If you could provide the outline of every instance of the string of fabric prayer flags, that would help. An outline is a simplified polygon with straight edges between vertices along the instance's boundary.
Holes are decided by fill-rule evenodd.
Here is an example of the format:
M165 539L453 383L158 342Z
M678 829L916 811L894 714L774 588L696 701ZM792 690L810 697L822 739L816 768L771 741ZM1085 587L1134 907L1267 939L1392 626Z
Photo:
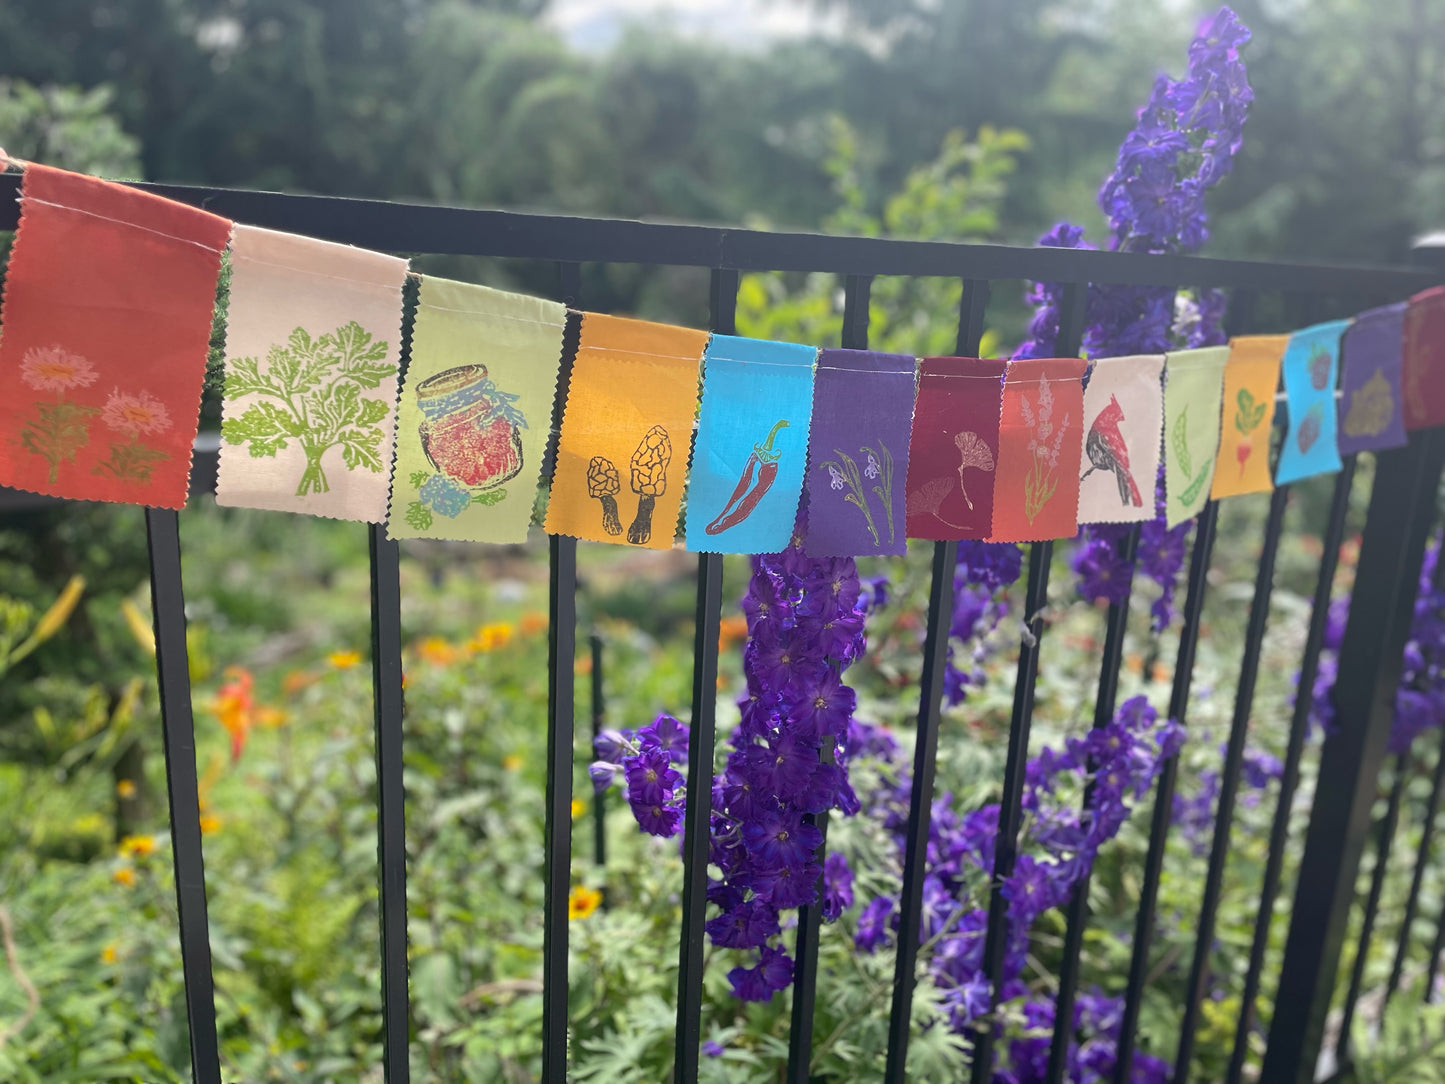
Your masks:
M1165 516L1171 526L1198 514L1208 499L1260 492L1341 467L1341 456L1402 446L1411 431L1445 425L1445 286L1349 319L1162 356L1012 360L929 358L754 340L593 313L472 284L420 275L409 341L403 344L403 258L245 225L118 184L27 163L0 324L0 484L60 497L182 507L223 258L230 251L218 503L385 523L392 537L516 543L525 541L541 484L550 482L545 529L589 540L665 550L682 534L690 551L764 553L785 548L804 508L804 549L814 557L904 553L905 539L1027 541L1073 536L1079 523L1142 522L1156 515L1154 480L1163 461ZM1269 462L1277 400L1286 418L1276 464ZM542 464L554 436L557 448L550 480Z

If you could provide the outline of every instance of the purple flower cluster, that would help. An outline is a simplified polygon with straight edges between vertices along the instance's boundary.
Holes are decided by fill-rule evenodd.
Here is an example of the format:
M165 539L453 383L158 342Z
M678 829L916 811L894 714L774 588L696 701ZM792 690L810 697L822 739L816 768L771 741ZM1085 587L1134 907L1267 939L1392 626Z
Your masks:
M1022 569L1022 551L1016 544L962 541L958 545L947 661L944 678L944 697L951 707L964 701L969 686L981 686L985 680L983 664L996 648L990 637L1009 612L1006 589L1018 580ZM970 652L967 669L958 661L964 649Z
M1174 791L1170 821L1197 857L1205 854L1211 842L1215 823L1215 809L1222 777L1217 769L1207 768L1197 773L1195 785L1187 795L1182 789ZM1260 793L1283 774L1283 763L1269 751L1248 745L1243 752L1240 780L1247 789L1240 802L1246 806L1257 805ZM1224 755L1225 747L1220 745L1220 755Z
M736 996L746 1001L766 1001L793 981L793 961L779 944L781 912L816 902L822 881L822 916L831 922L853 904L853 873L841 853L817 860L822 836L811 817L834 808L852 816L861 806L848 780L847 763L856 755L891 755L896 748L888 736L853 719L857 695L842 680L842 672L865 651L864 612L886 601L886 582L880 579L861 584L852 558L814 559L802 553L800 526L788 551L753 558L753 574L742 602L749 633L742 660L747 686L723 771L713 781L709 860L723 875L709 883L708 898L719 910L705 927L715 946L752 952L752 966L734 968L728 976ZM590 774L599 791L622 779L634 816L644 831L663 837L677 834L684 804L683 776L673 767L687 760L688 730L671 716L664 715L636 732L609 731L600 736Z
M1176 753L1183 738L1183 728L1160 717L1142 696L1121 705L1110 725L1068 740L1061 751L1045 748L1027 763L1023 803L1030 815L1019 858L1000 888L1008 902L1005 959L1000 988L1001 1001L1027 997L1028 990L1021 978L1033 925L1047 910L1064 905L1093 864L1102 845L1117 834L1135 801L1151 787L1165 759ZM989 988L982 972L987 911L977 901L992 872L1000 808L995 802L963 815L956 811L952 794L937 797L932 810L923 895L922 943L933 945L927 964L932 981L943 993L953 1029L963 1032L989 1007ZM1078 1029L1090 1036L1074 1051L1076 1068L1092 1063L1112 1054L1117 1019L1112 1034L1094 1018L1099 1013L1117 1015L1122 1006L1116 1000L1085 994ZM896 933L898 900L884 895L867 902L858 919L854 940L859 951L874 952ZM909 789L907 777L869 800L878 805L902 855ZM1021 1082L1042 1081L1042 1061L1034 1072L1028 1040L1016 1040L995 1079ZM1163 1065L1141 1055L1139 1080L1162 1079ZM1049 1002L1025 1001L1024 1014L1053 1014ZM1085 781L1091 783L1082 811L1076 794ZM1094 1079L1073 1072L1069 1079Z

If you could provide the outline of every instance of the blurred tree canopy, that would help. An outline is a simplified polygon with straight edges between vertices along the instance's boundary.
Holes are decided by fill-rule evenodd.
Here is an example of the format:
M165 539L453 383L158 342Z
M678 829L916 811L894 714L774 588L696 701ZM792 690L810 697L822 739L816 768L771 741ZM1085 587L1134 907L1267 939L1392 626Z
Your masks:
M948 131L1017 130L1030 139L999 213L997 235L1026 243L1063 216L1103 232L1093 195L1157 69L1181 66L1183 48L1206 5L1179 0L813 0L841 18L845 30L738 53L640 24L602 55L578 53L539 17L547 0L10 0L0 8L0 75L50 93L105 93L119 128L139 141L141 172L153 179L600 213L819 228L837 209L828 163L833 117L845 120L856 140L854 171L864 210L876 216L919 166L934 159ZM1399 260L1411 233L1445 221L1445 0L1238 0L1237 9L1256 35L1246 54L1258 96L1239 168L1216 200L1216 251L1261 255ZM0 143L16 123L0 110Z

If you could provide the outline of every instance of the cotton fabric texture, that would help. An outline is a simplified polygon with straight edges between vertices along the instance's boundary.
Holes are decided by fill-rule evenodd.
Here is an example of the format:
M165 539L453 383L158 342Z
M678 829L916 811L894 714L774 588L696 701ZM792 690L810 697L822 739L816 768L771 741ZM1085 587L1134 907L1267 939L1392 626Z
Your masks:
M395 466L387 531L392 538L428 537L505 544L526 541L548 438L566 322L566 307L560 303L429 276L421 280L406 372L398 406Z
M1362 312L1344 333L1341 348L1341 397L1338 405L1339 451L1343 454L1397 447L1406 443L1401 391L1401 369L1406 305L1402 303Z
M909 538L940 540L987 539L991 532L1005 361L933 356L922 359L909 450L906 498L906 533Z
M1232 340L1224 377L1221 437L1210 496L1214 499L1272 490L1274 484L1270 471L1269 450L1281 364L1290 336L1242 336Z
M1221 434L1221 407L1225 369L1230 353L1229 346L1215 346L1169 353L1166 357L1165 409L1165 441L1166 523L1170 528L1197 515L1209 499Z
M665 549L673 546L679 521L693 422L697 406L700 363L709 333L621 317L584 313L562 422L546 522L547 532L587 540Z
M1342 465L1338 448L1335 391L1337 385L1341 337L1350 324L1350 320L1338 320L1302 329L1291 336L1283 360L1283 377L1287 405L1288 423L1275 473L1275 483L1281 485L1321 473L1338 472Z
M1160 461L1163 418L1162 355L1097 359L1093 364L1083 398L1084 435L1077 522L1081 523L1141 522L1155 518L1155 481Z
M179 509L186 501L192 444L195 438L220 264L232 223L223 218L137 190L32 163L23 176L19 229L6 277L0 345L0 484L72 499L112 501Z
M227 318L225 392L217 488L217 504L306 513L334 518L380 523L386 519L393 446L405 260L371 251L238 224L232 243L230 297Z
M817 366L808 476L808 525L803 548L808 556L849 556L869 554L903 554L906 550L905 492L910 433L916 392L917 361L914 357L848 349L821 350Z
M817 348L714 334L704 355L704 378L697 438L689 475L686 526L686 548L697 552L776 553L786 549L791 540L805 478Z
M1081 359L1027 359L1008 362L1004 385L991 541L1018 542L1070 537L1076 533L1080 470L1083 442L1083 391L1081 381L1087 363Z
M1445 425L1445 287L1434 287L1410 298L1405 319L1403 367L1405 429L1410 431Z

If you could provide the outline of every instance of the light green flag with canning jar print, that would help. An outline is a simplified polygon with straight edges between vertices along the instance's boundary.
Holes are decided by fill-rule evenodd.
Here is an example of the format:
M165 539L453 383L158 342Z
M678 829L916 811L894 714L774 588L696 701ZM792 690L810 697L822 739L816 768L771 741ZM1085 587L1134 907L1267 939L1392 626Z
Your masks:
M398 408L396 454L387 531L392 538L429 538L515 544L526 540L547 442L563 344L567 309L559 303L429 276L421 280L408 366Z

